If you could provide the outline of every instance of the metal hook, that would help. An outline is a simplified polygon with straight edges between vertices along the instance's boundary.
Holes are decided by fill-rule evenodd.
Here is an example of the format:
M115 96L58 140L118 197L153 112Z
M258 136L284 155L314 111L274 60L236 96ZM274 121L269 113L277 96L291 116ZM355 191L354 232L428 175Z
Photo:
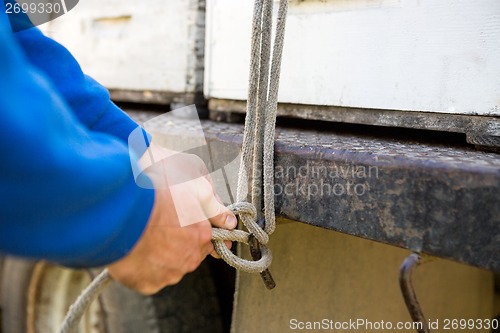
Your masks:
M399 282L403 297L413 322L417 323L418 322L422 324L417 327L417 333L430 333L428 323L424 316L420 305L417 299L415 291L412 284L411 276L413 271L415 267L422 263L422 259L420 255L416 253L411 253L404 261L400 268Z

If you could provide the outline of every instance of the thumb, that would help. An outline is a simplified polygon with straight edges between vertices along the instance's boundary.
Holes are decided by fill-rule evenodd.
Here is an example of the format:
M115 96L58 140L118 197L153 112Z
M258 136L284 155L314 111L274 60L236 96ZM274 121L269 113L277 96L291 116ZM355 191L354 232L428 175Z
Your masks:
M233 212L223 205L213 191L209 191L211 192L203 197L205 198L200 198L205 215L213 226L220 228L229 229L234 229L237 224L237 219Z

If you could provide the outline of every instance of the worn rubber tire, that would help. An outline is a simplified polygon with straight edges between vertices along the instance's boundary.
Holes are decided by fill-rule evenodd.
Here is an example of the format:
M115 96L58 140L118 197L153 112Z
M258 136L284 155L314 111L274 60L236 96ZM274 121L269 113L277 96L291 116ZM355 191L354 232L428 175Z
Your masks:
M102 310L102 333L135 333L139 332L158 333L192 333L205 332L222 333L222 325L219 307L212 276L206 264L202 264L198 270L188 275L176 286L168 287L157 294L152 296L143 296L122 286L117 283L113 283L104 291L99 300ZM6 256L0 278L0 302L3 306L2 323L3 332L16 333L27 333L27 308L28 290L36 263Z
M2 300L1 293L1 288L0 289L0 333L2 332L2 305L1 298ZM4 256L0 254L0 285L1 287L2 280L2 271Z

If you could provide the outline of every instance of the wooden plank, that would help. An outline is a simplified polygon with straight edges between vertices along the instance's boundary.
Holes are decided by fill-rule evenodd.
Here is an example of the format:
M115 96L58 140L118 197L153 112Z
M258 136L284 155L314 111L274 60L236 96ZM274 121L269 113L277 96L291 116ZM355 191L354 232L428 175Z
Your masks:
M206 103L201 93L180 93L164 91L136 90L110 89L110 95L112 100L120 102L127 102L151 104L159 104L163 105L176 104L183 104L185 105L196 104L200 105Z
M284 103L278 105L278 115L288 117L315 120L392 127L396 127L429 130L462 133L469 135L479 135L487 137L500 137L500 117L463 115L449 114L426 112L408 112L397 110L388 110L353 108L329 106L308 105L288 104ZM245 113L245 101L212 99L209 102L209 110L212 112L235 113ZM479 144L476 142L468 141L472 144ZM216 115L210 116L215 120ZM492 143L491 146L498 146ZM484 146L490 145L485 143Z

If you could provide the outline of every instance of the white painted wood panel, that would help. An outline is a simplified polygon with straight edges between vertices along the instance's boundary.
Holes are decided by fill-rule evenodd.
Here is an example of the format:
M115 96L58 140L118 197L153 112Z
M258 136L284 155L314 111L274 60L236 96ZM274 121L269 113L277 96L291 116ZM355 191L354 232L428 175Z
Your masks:
M142 91L149 90L171 92L193 92L202 90L202 80L204 24L204 0L142 0L82 0L72 11L50 23L49 27L45 26L44 30L68 48L77 58L86 72L111 89L138 90ZM199 10L201 2L203 10Z
M283 60L280 101L290 103L386 109L426 111L465 114L500 115L500 0L304 0L291 1ZM205 93L208 98L246 99L248 71L252 0L207 0L207 23Z

